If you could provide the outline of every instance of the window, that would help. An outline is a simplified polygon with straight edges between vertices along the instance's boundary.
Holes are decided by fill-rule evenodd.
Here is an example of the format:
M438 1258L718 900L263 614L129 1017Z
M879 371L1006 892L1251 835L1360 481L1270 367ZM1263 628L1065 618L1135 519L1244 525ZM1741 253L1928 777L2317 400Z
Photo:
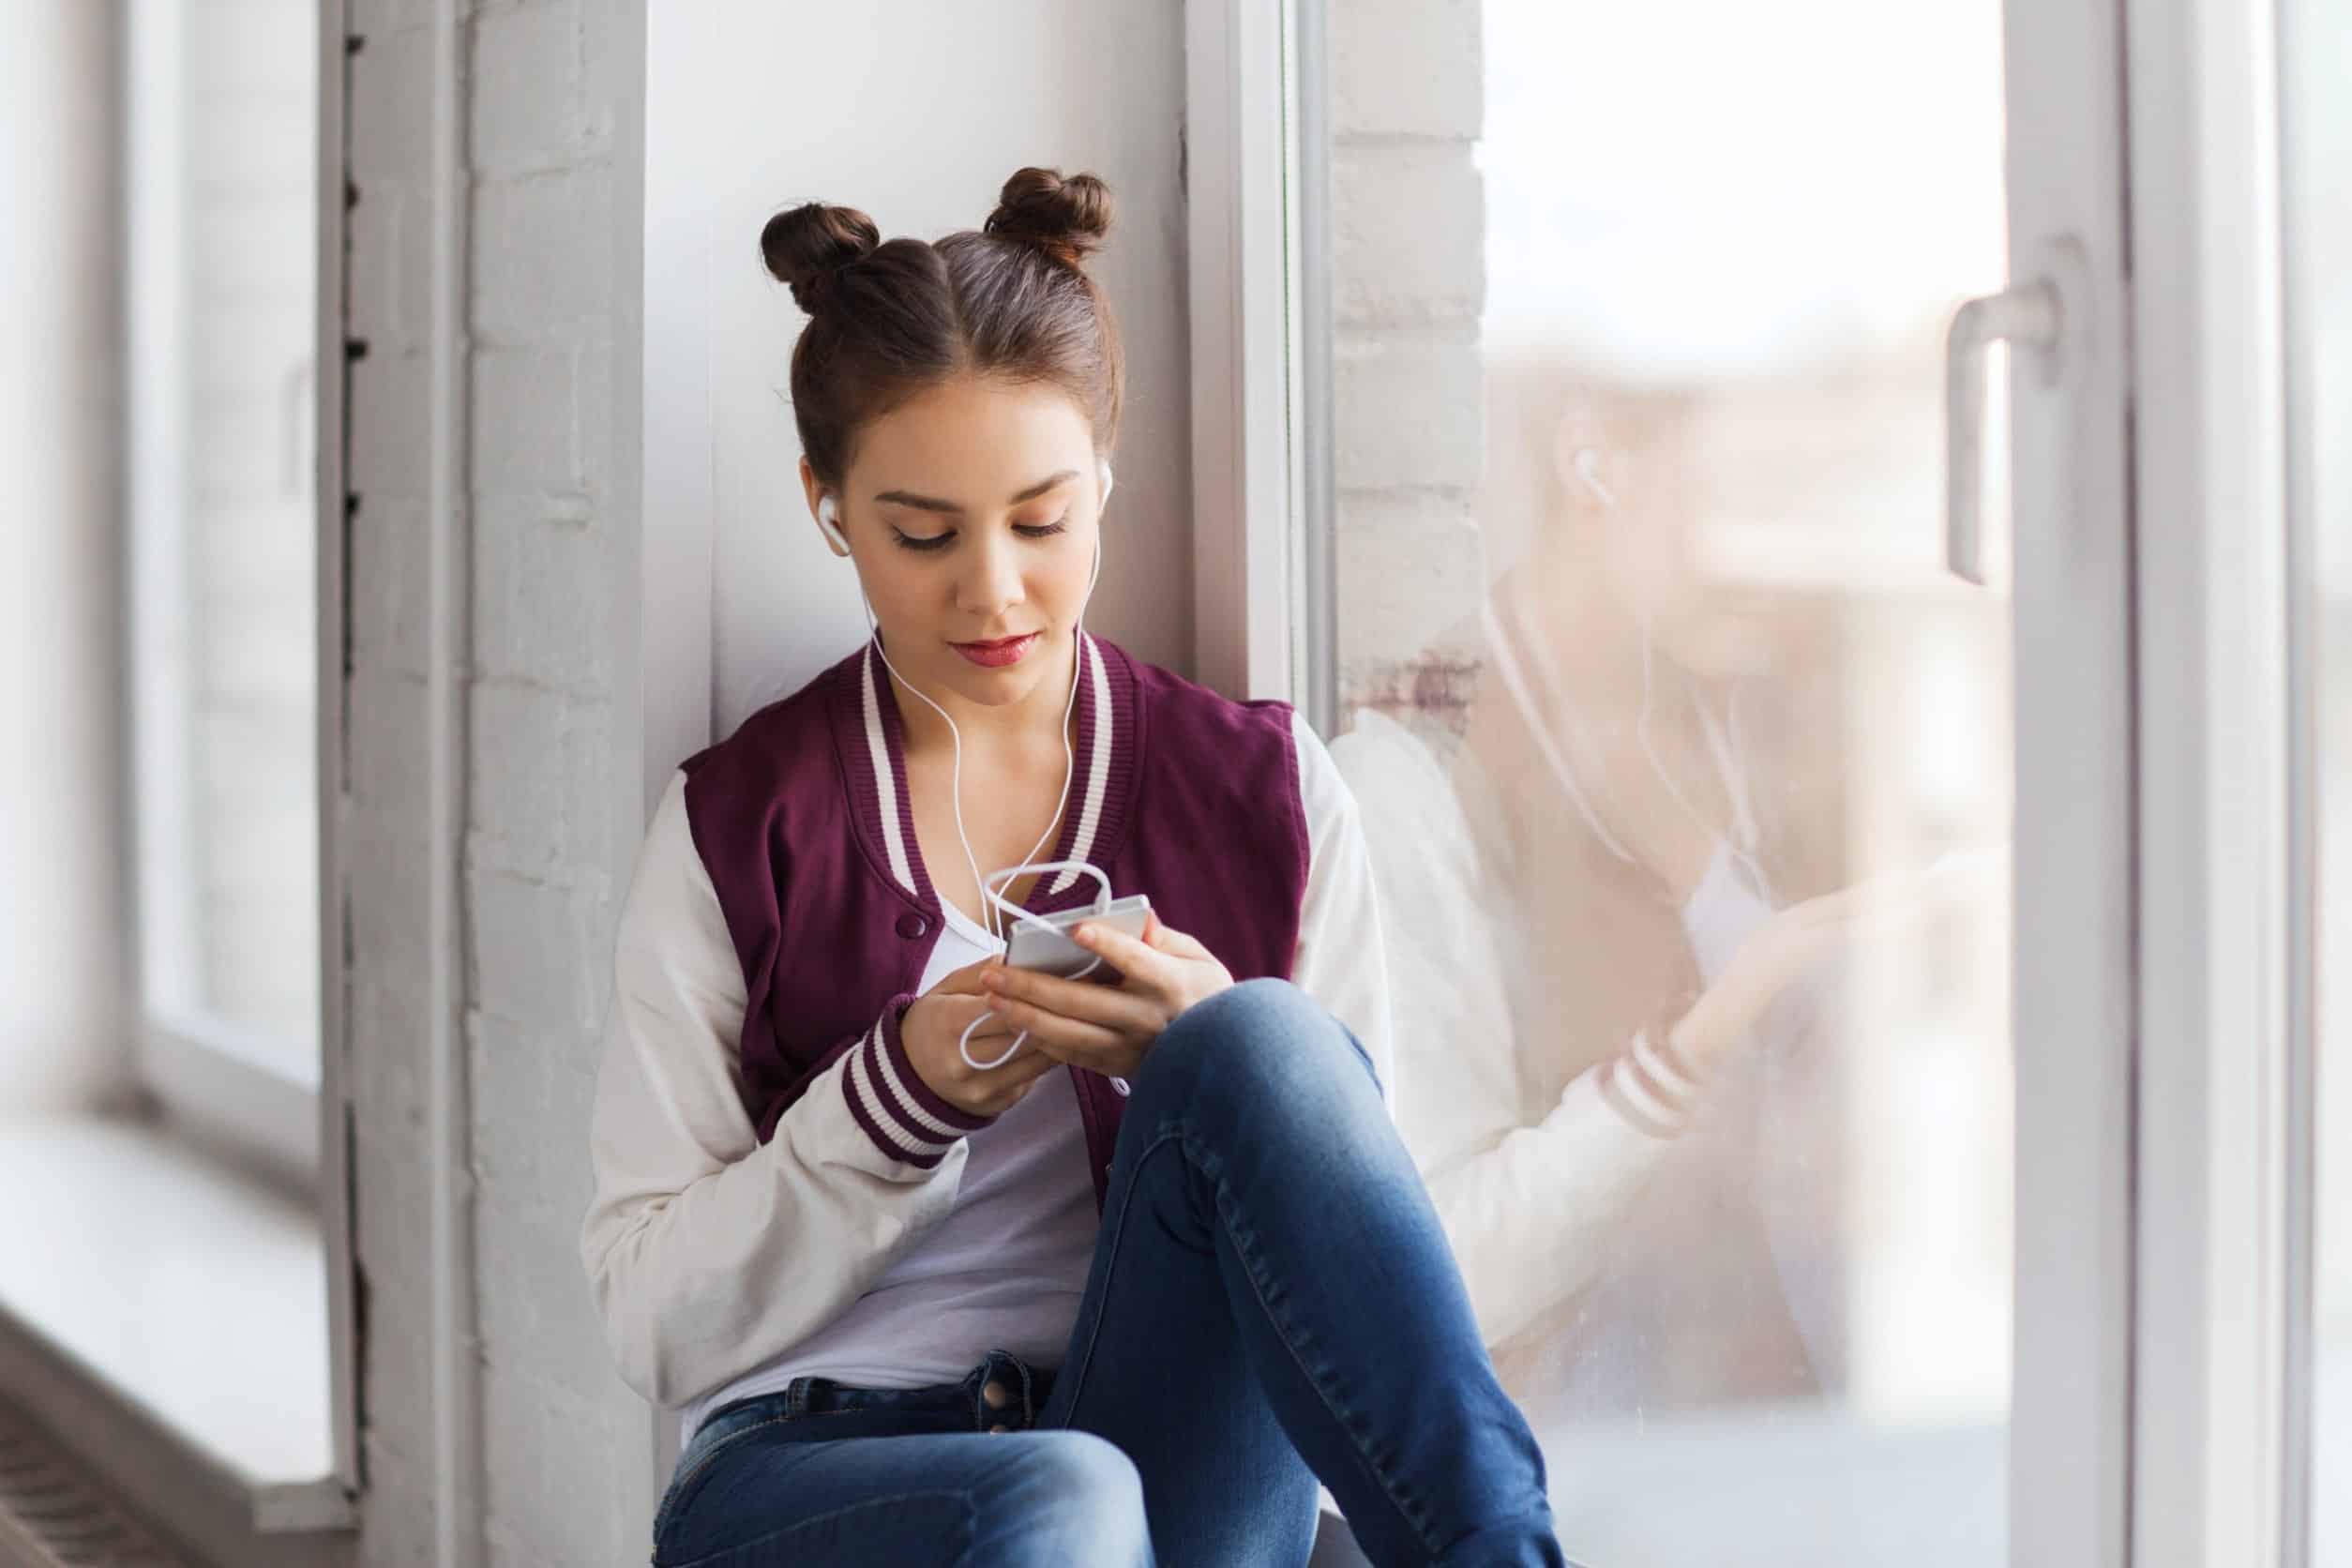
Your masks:
M128 332L129 626L143 1075L176 1114L265 1143L282 1164L313 1162L320 1047L316 426L318 17L307 0L148 0L132 8L126 34L130 106L125 226Z
M1397 1009L1401 1126L1445 1214L1499 1368L1544 1440L1576 1551L1598 1560L1983 1563L2005 1556L2013 1202L2008 867L2013 767L2005 559L1976 585L1945 568L1944 333L1957 305L2008 282L2001 11L1968 3L1892 14L1847 0L1769 12L1707 0L1631 8L1486 0L1363 17L1331 6L1322 115L1303 114L1329 188L1330 632L1307 656L1334 691L1333 747L1361 801L1383 881ZM2007 484L1988 475L1985 540L1999 550Z

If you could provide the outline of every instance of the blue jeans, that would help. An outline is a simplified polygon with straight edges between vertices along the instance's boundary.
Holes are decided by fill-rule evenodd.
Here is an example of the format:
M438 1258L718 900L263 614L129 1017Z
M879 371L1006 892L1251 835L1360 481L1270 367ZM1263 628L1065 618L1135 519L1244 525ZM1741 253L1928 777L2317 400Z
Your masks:
M1149 1053L1123 1114L1091 1272L1063 1364L1048 1370L996 1349L959 1382L907 1391L858 1390L815 1377L714 1411L684 1452L655 1522L659 1568L747 1568L754 1564L1302 1565L1313 1542L1319 1476L1374 1563L1560 1564L1538 1443L1496 1379L1437 1214L1381 1104L1369 1060L1343 1025L1287 981L1245 982L1182 1014Z

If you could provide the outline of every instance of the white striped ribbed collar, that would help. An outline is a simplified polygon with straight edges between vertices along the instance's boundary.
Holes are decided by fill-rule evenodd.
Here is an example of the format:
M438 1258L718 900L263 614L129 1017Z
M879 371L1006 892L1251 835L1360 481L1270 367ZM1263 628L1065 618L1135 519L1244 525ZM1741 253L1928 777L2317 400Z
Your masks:
M903 720L888 672L871 641L844 667L837 723L856 824L877 867L911 900L938 919L942 912L917 843L905 764ZM1080 668L1075 707L1071 792L1051 860L1101 860L1119 846L1134 772L1135 702L1133 676L1117 646L1080 632ZM1065 871L1032 892L1023 906L1038 913L1079 905L1095 895L1092 880Z

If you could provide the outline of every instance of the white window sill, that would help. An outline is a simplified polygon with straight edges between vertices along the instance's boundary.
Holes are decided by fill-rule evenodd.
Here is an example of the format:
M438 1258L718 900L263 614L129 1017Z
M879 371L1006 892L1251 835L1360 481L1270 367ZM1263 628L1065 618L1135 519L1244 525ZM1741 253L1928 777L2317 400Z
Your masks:
M355 1512L334 1470L325 1256L314 1212L150 1123L93 1115L16 1118L0 1125L0 1385L150 1520L219 1561L310 1560L287 1535L348 1530Z

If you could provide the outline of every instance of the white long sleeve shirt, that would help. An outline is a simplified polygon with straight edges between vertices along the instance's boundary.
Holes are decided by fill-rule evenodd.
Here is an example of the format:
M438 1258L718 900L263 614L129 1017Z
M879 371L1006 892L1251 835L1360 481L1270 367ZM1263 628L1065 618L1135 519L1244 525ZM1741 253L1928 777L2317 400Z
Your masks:
M691 837L681 775L672 777L643 840L617 933L615 990L606 1031L591 1139L596 1195L580 1230L580 1247L622 1376L654 1403L681 1409L686 1436L710 1409L813 1373L883 1388L951 1381L997 1345L1051 1364L1072 1326L1094 1242L1097 1215L1068 1073L1051 1072L1013 1109L954 1143L928 1169L883 1155L851 1116L848 1098L819 1084L792 1104L763 1145L744 1105L736 1050L746 1004L745 977L710 878ZM1292 718L1310 853L1292 980L1351 1029L1371 1056L1393 1115L1395 1074L1386 968L1370 859L1352 796L1311 728ZM922 988L997 949L974 923L952 911L923 972ZM826 1068L824 1078L874 1065L853 1051Z

